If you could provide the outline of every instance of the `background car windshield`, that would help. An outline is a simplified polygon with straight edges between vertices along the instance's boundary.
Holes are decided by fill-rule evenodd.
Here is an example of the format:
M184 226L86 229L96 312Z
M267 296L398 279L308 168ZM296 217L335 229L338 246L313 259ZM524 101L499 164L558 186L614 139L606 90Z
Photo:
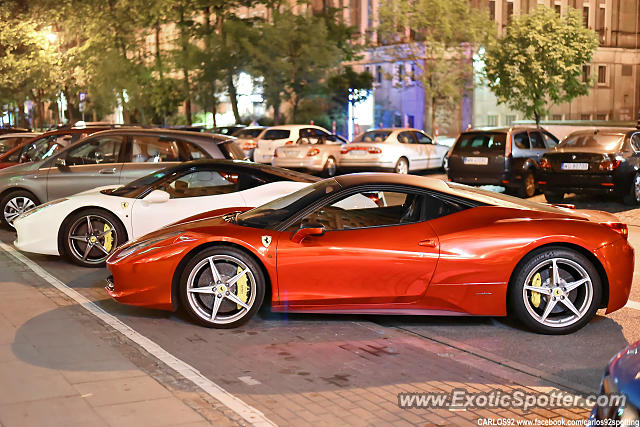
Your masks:
M243 160L247 157L244 152L236 142L232 140L228 140L218 145L219 147L226 155L225 157L228 159L237 160Z
M454 151L504 151L506 144L506 133L468 133L466 134L462 134L455 145Z
M163 169L135 180L126 185L113 190L108 190L102 193L115 196L131 198L136 198L148 188L157 182L175 174L177 170L183 169L182 165Z
M267 130L264 136L260 139L267 140L276 140L289 138L290 134L290 130L280 129L274 129L270 130Z
M237 224L242 226L266 229L272 229L285 220L293 215L326 195L334 192L341 188L336 179L327 179L312 185L253 209L241 214L237 218Z
M237 131L232 135L240 139L248 139L257 137L263 130L264 129L244 129Z
M391 131L368 131L356 137L353 142L361 142L365 143L378 142L384 142L388 137L391 133Z
M623 136L618 134L605 134L600 133L596 134L581 134L569 136L556 147L561 148L597 148L609 151L619 150L623 140Z

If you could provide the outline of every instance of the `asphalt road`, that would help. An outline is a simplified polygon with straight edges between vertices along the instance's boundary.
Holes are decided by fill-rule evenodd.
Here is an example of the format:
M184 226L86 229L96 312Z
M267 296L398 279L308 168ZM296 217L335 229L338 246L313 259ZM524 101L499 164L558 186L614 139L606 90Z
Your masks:
M192 365L232 393L257 399L266 406L277 390L290 389L291 393L320 392L327 388L354 383L360 386L393 384L398 378L419 381L429 360L416 360L402 363L376 362L377 372L361 372L345 354L374 357L375 361L381 361L404 348L407 337L432 345L444 346L444 353L476 355L490 365L504 366L533 375L581 386L583 390L596 390L604 367L612 355L630 343L640 339L640 310L628 307L606 316L602 312L586 327L574 334L563 336L546 336L533 334L504 318L304 315L261 313L244 327L229 331L212 330L194 325L181 315L124 306L113 302L103 289L107 269L90 269L74 266L56 257L27 255L34 261L64 283L96 302L103 308L177 357ZM631 209L613 200L603 199L597 200L571 196L564 202L575 203L578 208L600 209L615 213L629 225L631 245L640 253L640 209ZM631 300L640 301L640 262L637 256ZM15 232L1 229L0 240L9 244L15 239ZM544 201L539 194L532 200ZM385 342L382 347L373 342Z

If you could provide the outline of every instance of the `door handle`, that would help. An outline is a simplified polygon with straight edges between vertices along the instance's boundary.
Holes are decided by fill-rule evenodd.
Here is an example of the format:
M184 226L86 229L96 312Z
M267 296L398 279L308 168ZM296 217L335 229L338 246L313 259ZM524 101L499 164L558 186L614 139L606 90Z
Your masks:
M437 240L435 239L426 239L419 242L418 243L419 246L434 248L438 247L437 246Z
M107 169L102 169L97 172L100 174L115 174L116 172L116 168L105 168Z

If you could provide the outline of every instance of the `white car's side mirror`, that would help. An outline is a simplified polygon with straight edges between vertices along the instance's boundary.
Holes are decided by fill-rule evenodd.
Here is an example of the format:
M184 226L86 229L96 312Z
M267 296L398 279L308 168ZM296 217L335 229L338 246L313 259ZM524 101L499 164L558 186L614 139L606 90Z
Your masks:
M151 204L155 204L164 203L170 200L170 194L162 190L155 189L142 199L146 202Z

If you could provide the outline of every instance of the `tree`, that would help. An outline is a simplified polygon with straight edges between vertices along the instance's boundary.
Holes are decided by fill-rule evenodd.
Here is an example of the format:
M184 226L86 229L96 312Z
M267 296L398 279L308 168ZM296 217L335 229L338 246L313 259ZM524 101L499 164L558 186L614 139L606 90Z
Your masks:
M408 77L399 79L398 85L420 84L423 88L425 101L424 122L432 132L436 125L437 110L441 106L450 106L458 100L471 80L473 71L471 60L474 49L487 40L494 26L488 18L487 14L476 10L472 10L468 0L389 0L380 4L378 33L382 39L377 41L384 46L378 50L384 60L400 61L401 67L406 63L410 63L412 71L401 75ZM425 108L428 100L430 109Z
M489 88L494 92L500 103L505 103L524 114L527 118L534 118L538 126L542 117L547 114L550 104L568 102L577 97L588 93L589 82L582 82L583 65L590 61L598 44L597 33L584 27L581 14L575 9L569 8L565 16L561 17L551 8L540 6L529 14L514 18L508 28L505 36L488 45L484 55L485 73Z

